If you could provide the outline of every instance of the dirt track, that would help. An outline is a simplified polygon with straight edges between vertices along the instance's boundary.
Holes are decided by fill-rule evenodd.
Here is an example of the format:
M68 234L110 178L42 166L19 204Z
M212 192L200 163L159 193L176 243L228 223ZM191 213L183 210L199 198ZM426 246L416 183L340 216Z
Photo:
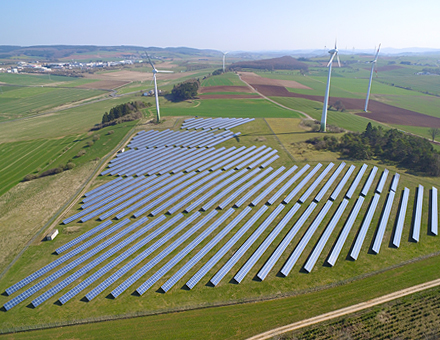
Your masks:
M324 314L274 329L257 335L250 338L247 340L262 340L269 339L278 335L325 321L329 320L349 314L351 314L368 308L394 300L398 298L432 288L440 285L440 279L432 281L408 288L374 299L361 303Z
M370 112L367 113L363 111L365 103L365 99L330 97L329 100L330 105L337 101L341 101L347 110L360 111L355 114L377 121L388 124L403 125L423 127L436 127L440 128L440 118L433 117L409 110L390 105L376 101L370 99L368 108ZM323 96L307 95L290 92L283 86L252 84L249 84L265 96L273 96L292 97L303 98L315 101L323 102Z

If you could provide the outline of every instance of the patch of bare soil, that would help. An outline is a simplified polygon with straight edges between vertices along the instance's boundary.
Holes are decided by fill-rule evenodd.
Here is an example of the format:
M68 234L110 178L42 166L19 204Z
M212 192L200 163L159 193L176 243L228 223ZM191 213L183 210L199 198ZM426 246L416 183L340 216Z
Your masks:
M85 77L92 79L108 80L127 81L151 81L152 77L152 73L142 72L135 71L121 70L122 71L108 72L100 74L86 74ZM195 74L197 72L186 72L180 73L163 73L158 75L158 79L163 80L170 80L177 79L191 75Z
M200 99L257 99L261 98L261 96L255 95L237 94L238 95L228 94L215 94L213 95L204 95L199 98Z
M239 72L240 77L246 82L250 84L266 85L283 86L291 88L304 89L310 89L310 88L306 86L295 81L289 80L272 79L268 78L262 77L252 72Z

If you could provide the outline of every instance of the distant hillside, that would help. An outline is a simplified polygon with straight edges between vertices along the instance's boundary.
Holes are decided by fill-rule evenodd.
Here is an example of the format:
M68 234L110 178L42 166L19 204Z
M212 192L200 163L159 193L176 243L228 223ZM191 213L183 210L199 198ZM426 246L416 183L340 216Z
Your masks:
M258 60L237 62L230 65L228 69L234 70L246 68L258 69L271 70L302 70L307 71L308 67L306 63L301 62L294 58L289 56L282 56L284 57L277 58Z

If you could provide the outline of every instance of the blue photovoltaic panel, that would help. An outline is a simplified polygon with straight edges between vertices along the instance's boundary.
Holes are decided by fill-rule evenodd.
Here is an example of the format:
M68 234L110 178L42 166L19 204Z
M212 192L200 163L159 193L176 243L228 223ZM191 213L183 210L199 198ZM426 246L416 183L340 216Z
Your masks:
M344 226L328 259L327 258L327 263L332 266L334 266L351 229L356 219L364 201L364 197L360 195Z
M390 190L392 190L392 191L396 192L398 183L399 181L400 176L397 172L394 176L392 181Z
M171 251L175 249L173 244L169 246L154 258L147 263L127 279L111 292L111 295L115 298L118 296L138 280L143 276L158 263L166 257ZM203 226L205 226L207 222L217 214L217 211L213 210L207 215L198 223L192 229L199 229Z
M121 231L96 247L58 270L14 298L5 303L4 308L8 310L32 295L41 289L60 277L76 267L102 250L109 246L117 240L128 233L132 231L136 228L147 219L133 223L132 225Z
M226 154L219 157L219 155L212 157L209 162L204 162L204 164L196 170L199 171L203 171L207 169L210 169L211 167L219 162L221 162L226 159L246 149L247 148L243 146L239 148L232 151L229 151L231 149L228 149L228 151Z
M189 212L204 202L210 197L216 193L222 188L231 182L235 181L238 178L248 171L248 170L244 169L227 179L223 181L204 195L197 200L185 209L185 212Z
M258 238L274 220L284 208L284 205L280 204L261 224L247 240L243 244L234 254L227 262L214 276L210 281L215 287L221 280L232 268L236 263L246 252L254 243Z
M99 186L83 195L87 197L90 196L97 194L101 191L110 186L111 187L123 179L120 177L118 177L114 179L100 186Z
M232 147L230 148L225 150L217 149L221 151L217 152L217 151L211 155L207 158L201 161L194 164L188 164L189 168L187 167L185 168L185 172L189 172L195 170L204 165L211 162L215 159L225 155L232 151L236 149L236 147Z
M258 181L260 180L270 172L274 169L270 167L269 167L260 174L255 177L238 189L230 196L221 203L220 202L219 207L220 209L224 209L227 205L233 201L242 193L252 186Z
M51 297L62 289L66 287L81 277L101 263L121 250L150 230L159 223L166 219L166 216L162 216L157 219L151 222L134 233L96 258L57 284L32 301L32 305L36 307ZM144 219L144 223L148 220Z
M288 170L266 189L258 196L252 201L251 205L255 206L265 197L271 192L289 176L297 169L297 166L294 166Z
M309 187L303 194L299 199L300 204L301 203L304 203L305 201L311 194L315 189L321 182L328 173L332 168L334 165L334 163L330 163L324 170L317 178Z
M284 276L288 275L298 260L308 243L315 232L328 212L332 205L334 201L328 200L325 204L303 236L301 240L295 248L293 252L288 259L282 268L281 272ZM264 272L262 270L257 274L259 278L263 280L267 276L268 272Z
M299 193L299 192L316 173L322 166L321 162L320 164L319 162L315 167L292 191L288 194L286 198L284 198L283 203L287 204L292 200L295 195Z
M351 199L352 196L354 192L361 180L367 168L367 166L368 165L364 164L363 165L359 171L351 185L348 190L345 196L346 198Z
M103 275L126 259L144 246L149 242L155 238L173 225L179 220L183 217L183 214L178 214L172 218L167 222L147 236L124 252L102 267L97 271L77 285L67 293L62 296L58 301L62 304L64 304ZM157 219L152 222L161 221Z
M272 157L260 165L261 168L264 168L271 164L273 162L281 156L278 155L276 155Z
M238 180L234 183L229 186L225 189L223 190L217 195L210 200L210 201L203 205L202 210L206 211L213 205L230 192L241 184L249 179L260 171L260 169L256 169L247 174L242 178Z
M227 163L223 168L223 170L227 170L236 166L236 170L242 167L242 164L244 167L245 160L254 155L257 154L262 151L267 152L271 150L271 148L266 148L266 146L264 145L260 147L260 148L252 150L251 152L247 152L243 154L240 155L242 156L234 160L233 159L227 161ZM229 161L233 160L232 162ZM236 164L239 163L241 164Z
M234 277L234 280L239 283L240 283L256 263L264 253L267 249L273 242L278 235L284 228L287 224L293 217L299 208L299 204L297 202L277 225L266 238L243 266ZM273 258L273 255L268 261Z
M163 266L154 274L147 280L136 289L136 291L140 296L144 293L164 275L169 271L176 265L185 257L197 246L205 239L211 234L228 218L236 211L232 208L227 211L214 222L183 249Z
M366 196L372 184L378 169L376 166L374 166L371 171L362 189L361 194L361 195Z
M335 201L338 196L347 182L349 178L353 172L355 168L355 166L353 165L351 165L331 195L330 198L333 201Z
M193 257L183 266L168 280L161 286L162 290L166 292L170 289L198 262L216 245L229 233L230 233L235 226L240 221L252 210L250 207L245 207L243 211L220 232L207 244Z
M284 171L285 167L283 166L282 166L263 180L256 185L250 190L239 200L235 203L235 207L239 207L242 205L257 192L271 181L283 171Z
M285 184L268 200L267 204L271 205L291 186L297 179L303 175L306 170L310 167L307 163L301 170L297 173Z
M310 273L317 261L323 249L326 244L344 211L349 201L344 198L328 225L324 231L306 263L305 262L304 269L309 273Z
M146 249L132 260L110 276L84 296L90 301L130 270L167 242L200 216L200 212L196 212L186 219L167 234ZM182 235L169 246L166 248L169 252L175 249L201 227L198 224L186 232Z
M246 167L249 169L251 169L258 165L263 163L266 160L271 157L279 151L277 150L272 150L272 151L260 158L258 157L254 158L257 159Z
M372 200L369 208L361 226L357 237L351 252L350 256L353 260L357 260L360 251L365 238L366 234L371 223L373 217L376 210L377 205L380 198L379 194L375 193Z
M231 238L206 264L185 284L191 290L221 259L247 231L251 228L260 217L267 211L268 207L264 205L251 216L250 218ZM230 222L236 224L240 222L242 218L241 213L236 217L237 221Z
M373 251L377 254L379 253L381 245L388 221L391 210L395 195L395 191L390 191L386 202L385 205L381 220L380 219L379 225L374 242L372 247L372 251Z
M229 164L231 161L241 157L249 153L251 153L252 150L256 149L256 146L252 146L250 147L245 149L238 153L233 155L233 156L228 157L224 160L219 163L213 163L215 164L211 166L210 170L214 171L215 170L222 168L227 164Z
M432 186L431 195L431 211L430 226L430 230L433 235L437 235L438 233L438 195L437 188L433 187Z
M409 189L405 187L404 189L399 212L396 224L395 233L393 239L393 245L398 248L400 245L401 238L407 209L407 205L409 196Z
M417 242L419 242L420 233L421 221L423 202L423 197L424 187L421 185L418 186L417 195L417 199L415 215L412 235L412 239Z
M384 187L389 171L386 169L384 169L384 170L377 186L376 190L377 194L378 192L380 195Z
M342 162L334 172L327 182L326 183L318 193L314 199L316 202L320 202L324 195L336 179L339 175L341 171L342 171L346 164L347 163Z
M247 165L253 162L257 159L262 157L265 154L272 150L272 149L272 148L269 147L257 153L251 157L245 160L241 163L235 166L235 170L236 168L237 170L242 168L247 167ZM260 149L257 150L260 151ZM273 150L273 151L277 151L275 150Z

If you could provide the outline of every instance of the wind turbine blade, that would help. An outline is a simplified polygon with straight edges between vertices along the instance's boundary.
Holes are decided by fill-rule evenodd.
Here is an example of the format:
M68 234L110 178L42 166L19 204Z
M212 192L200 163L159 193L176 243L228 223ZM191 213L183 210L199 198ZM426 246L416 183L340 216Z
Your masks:
M380 50L381 44L379 44L379 47L378 47L376 55L374 61L375 63L377 61L378 55Z
M174 73L174 71L164 70L156 70L157 73Z
M339 60L339 56L337 53L337 59L339 67L341 67L340 58Z
M148 60L153 69L155 69L155 68L148 53L146 53L147 55Z
M327 65L327 67L331 64L332 64L334 58L336 54L337 53L333 53Z

